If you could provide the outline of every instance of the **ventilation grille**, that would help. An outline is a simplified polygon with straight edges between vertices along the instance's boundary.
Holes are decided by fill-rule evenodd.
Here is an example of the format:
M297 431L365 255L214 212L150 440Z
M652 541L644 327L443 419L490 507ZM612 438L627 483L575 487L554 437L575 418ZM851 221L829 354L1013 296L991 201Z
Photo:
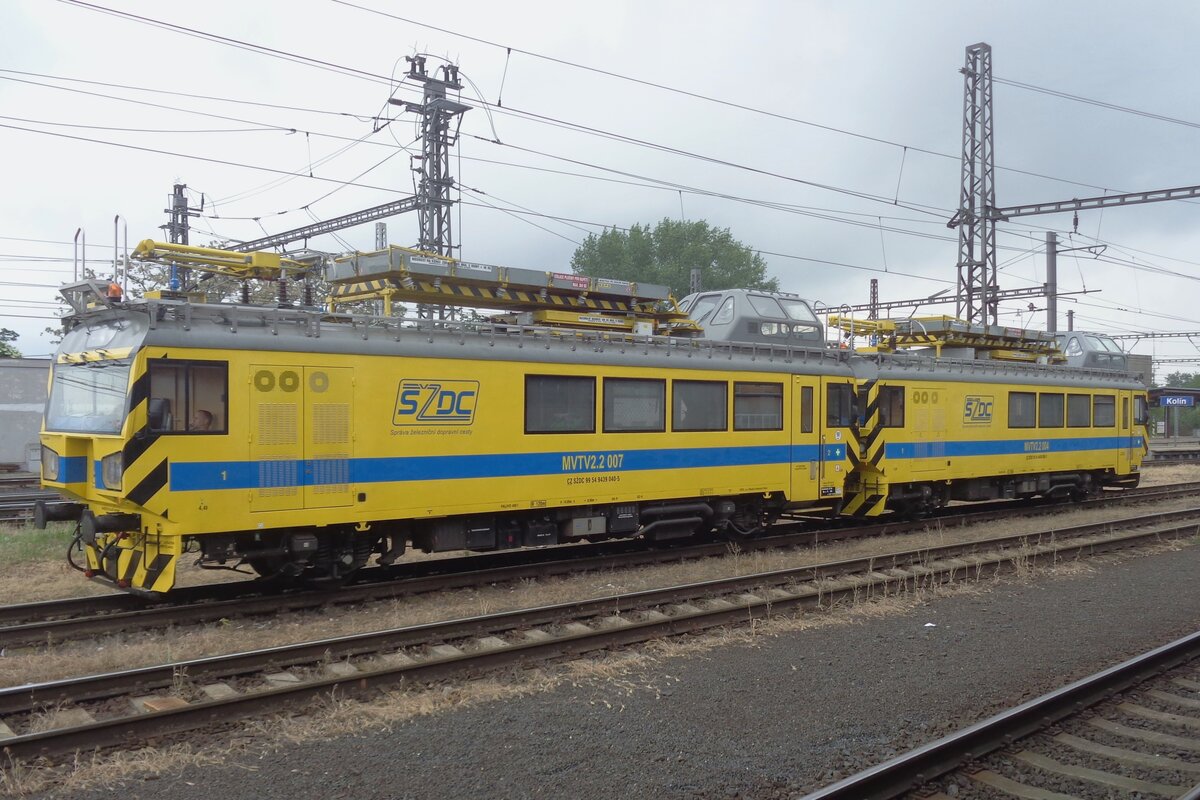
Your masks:
M315 494L337 494L347 492L349 488L349 458L344 454L335 454L311 461L312 473L312 485L309 490Z
M258 408L258 444L265 446L294 445L298 443L297 405L293 403L259 403Z
M318 445L348 444L350 435L350 417L349 404L341 403L324 403L312 405L312 443Z
M258 465L259 477L258 483L259 487L258 493L259 497L279 497L296 495L299 489L299 461L294 458L270 458L260 460Z

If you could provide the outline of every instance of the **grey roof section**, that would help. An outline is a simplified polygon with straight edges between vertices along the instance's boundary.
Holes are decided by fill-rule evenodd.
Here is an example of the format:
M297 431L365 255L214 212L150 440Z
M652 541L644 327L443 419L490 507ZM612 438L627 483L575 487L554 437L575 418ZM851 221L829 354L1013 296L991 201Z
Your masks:
M738 289L691 293L680 301L680 308L688 313L690 318L704 329L704 338L717 341L730 341L787 344L809 347L825 347L824 327L817 318L809 302L794 294Z
M417 321L348 315L332 316L320 311L249 306L192 304L169 301L146 301L88 315L65 337L62 352L97 349L93 342L121 339L121 346L151 346L171 348L199 348L327 354L346 354L441 359L473 359L555 363L666 367L738 372L756 371L850 376L850 353L780 344L738 343L658 336L637 336L600 332L469 322Z
M776 372L888 380L911 379L951 382L1107 387L1126 389L1143 389L1136 377L1119 371L998 361L943 358L908 353L861 355L845 350L772 341L764 343L633 335L554 328L326 314L317 310L222 304L205 305L163 300L129 303L73 317L59 352L132 348L144 346L445 359L464 359L710 370L717 372Z
M1130 369L1127 357L1114 340L1105 334L1080 331L1069 331L1057 334L1057 341L1060 349L1064 352L1069 366L1076 367L1094 367L1121 370Z
M990 384L1018 384L1056 386L1081 386L1133 390L1145 388L1137 377L1120 371L993 360L938 358L928 355L897 353L859 356L855 361L854 372L860 378L866 380L876 379L886 381L890 380L919 379L924 381L953 383L966 381Z

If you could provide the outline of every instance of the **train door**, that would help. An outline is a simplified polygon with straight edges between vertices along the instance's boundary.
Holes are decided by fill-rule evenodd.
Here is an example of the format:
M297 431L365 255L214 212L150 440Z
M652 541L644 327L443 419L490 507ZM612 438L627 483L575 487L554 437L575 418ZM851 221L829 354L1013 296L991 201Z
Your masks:
M1131 469L1131 455L1134 442L1131 421L1131 392L1123 391L1118 393L1119 412L1118 417L1118 447L1117 474L1128 474Z
M914 441L911 457L913 475L944 474L946 470L946 443L948 438L947 417L948 394L946 386L919 385L907 387L907 406L912 419L911 436Z
M852 378L824 379L824 403L823 426L821 438L821 481L820 494L822 498L842 499L845 481L849 470L850 458L849 449L857 446L853 430L858 412L855 402L855 386Z
M792 409L793 409L791 450L792 474L790 499L794 502L810 502L819 499L822 475L821 410L820 380L815 376L805 376L795 375L793 379Z
M254 365L249 368L249 456L252 470L250 508L255 512L298 509L302 507L301 472L304 453L303 367Z
M304 462L303 499L305 508L320 508L351 505L353 493L349 472L353 446L352 412L353 404L353 368L306 368L304 372Z

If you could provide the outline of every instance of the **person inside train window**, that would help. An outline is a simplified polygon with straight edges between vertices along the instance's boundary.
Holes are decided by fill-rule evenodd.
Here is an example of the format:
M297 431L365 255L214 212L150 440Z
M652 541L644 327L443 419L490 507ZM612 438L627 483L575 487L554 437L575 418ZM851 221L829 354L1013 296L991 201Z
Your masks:
M204 432L211 431L214 419L212 413L203 409L196 409L192 416L188 431Z

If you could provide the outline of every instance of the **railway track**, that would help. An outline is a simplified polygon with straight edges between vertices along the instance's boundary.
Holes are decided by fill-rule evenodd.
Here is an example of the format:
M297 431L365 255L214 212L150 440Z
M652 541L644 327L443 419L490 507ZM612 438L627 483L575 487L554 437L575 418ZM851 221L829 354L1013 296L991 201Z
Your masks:
M33 519L34 507L35 503L40 500L52 504L58 502L64 502L58 493L51 491L38 489L29 491L6 491L0 492L0 522L27 522Z
M329 693L358 694L382 687L425 682L517 664L548 660L764 618L780 611L827 605L843 599L898 592L968 578L984 577L1017 566L1052 563L1200 532L1200 509L1148 515L1120 523L1120 531L1110 522L926 548L623 594L607 597L339 637L0 690L0 717L12 735L1 743L12 759L54 758L80 750L129 744L270 711Z
M1200 799L1200 650L1200 631L1035 699L806 796L803 800L888 800L905 796L934 800L1012 797L1051 800L1104 796Z
M33 473L17 472L19 473L8 473L0 474L0 488L8 489L14 487L27 487L36 488L40 481L40 475Z
M276 590L268 583L253 581L176 590L167 601L155 602L127 594L65 599L0 607L0 649L56 643L114 633L203 623L232 618L316 609L328 606L380 601L430 591L482 586L525 579L728 555L731 545L721 542L648 549L639 541L623 541L536 551L514 551L420 562L370 570L359 583L336 590ZM738 542L741 553L807 547L823 542L857 539L925 530L932 522L928 519L912 522L892 522L863 526L813 529L811 522L782 523L776 535ZM1130 490L1072 506L1081 507L1166 500L1200 492L1200 482ZM999 520L1014 513L1011 501L986 505L948 508L935 518L940 523L962 525ZM1031 510L1039 514L1062 510L1062 504L1042 504Z
M1149 459L1142 463L1143 468L1148 467L1167 466L1190 465L1200 464L1200 451L1193 455L1183 456L1173 456Z

